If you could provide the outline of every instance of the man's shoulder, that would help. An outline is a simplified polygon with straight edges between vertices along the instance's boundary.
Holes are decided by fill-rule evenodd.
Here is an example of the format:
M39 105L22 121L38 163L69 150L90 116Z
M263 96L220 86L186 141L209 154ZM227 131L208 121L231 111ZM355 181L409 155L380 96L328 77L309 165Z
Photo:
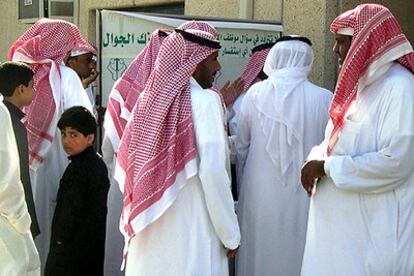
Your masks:
M397 63L395 63L386 73L380 85L383 89L384 93L389 94L385 91L391 91L392 97L395 98L402 97L407 99L414 97L414 90L412 89L414 86L414 74L407 69L403 66Z
M103 175L101 174L107 175L107 168L103 160L98 153L89 155L85 158L81 158L72 160L66 168L65 173L69 175L75 175L83 177L90 175Z
M210 89L203 89L191 86L191 98L192 104L194 104L201 107L202 106L208 106L212 104L217 104L220 99L217 93Z
M74 78L81 80L80 79L76 72L71 68L63 64L61 64L60 67L61 77L63 81L68 80L70 80Z
M396 63L387 71L385 81L390 82L397 84L404 85L408 85L412 86L414 83L414 74L411 72L406 68L400 64Z
M333 94L332 92L327 89L324 88L313 83L309 81L306 81L305 84L306 85L308 89L312 89L312 91L313 91L322 97L327 98L332 98Z

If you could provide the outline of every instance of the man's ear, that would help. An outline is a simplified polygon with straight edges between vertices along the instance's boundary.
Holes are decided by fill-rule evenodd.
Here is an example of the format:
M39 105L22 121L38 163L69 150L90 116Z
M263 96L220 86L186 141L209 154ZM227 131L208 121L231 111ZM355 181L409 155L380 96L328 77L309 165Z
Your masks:
M89 145L93 145L95 138L95 134L88 134L86 137L87 141Z
M17 91L18 96L19 95L24 93L24 88L26 87L22 84L21 84L17 86L15 90L15 94Z

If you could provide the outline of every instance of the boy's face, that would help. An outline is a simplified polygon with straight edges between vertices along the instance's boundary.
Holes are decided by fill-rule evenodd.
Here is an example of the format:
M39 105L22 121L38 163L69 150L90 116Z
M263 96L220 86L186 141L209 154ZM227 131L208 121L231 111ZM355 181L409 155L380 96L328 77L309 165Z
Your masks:
M30 104L32 102L34 95L34 89L33 87L34 83L33 79L29 82L28 86L23 85L20 85L19 93L21 101L21 106L25 106Z
M78 154L82 152L89 146L93 144L94 138L94 134L90 134L86 136L82 134L82 133L75 129L70 127L66 127L63 129L61 129L61 137L62 143L64 150L68 156L73 156Z

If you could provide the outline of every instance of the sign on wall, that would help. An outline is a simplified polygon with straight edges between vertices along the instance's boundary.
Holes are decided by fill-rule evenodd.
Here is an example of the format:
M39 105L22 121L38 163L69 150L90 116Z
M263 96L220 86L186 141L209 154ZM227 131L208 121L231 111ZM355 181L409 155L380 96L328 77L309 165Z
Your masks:
M100 48L101 57L102 105L106 106L109 94L115 81L119 78L126 69L130 63L145 46L149 39L152 32L159 28L173 29L189 19L175 18L164 16L158 16L140 13L101 10L102 26L102 32L99 34L101 43ZM251 49L260 44L274 42L279 38L283 27L279 24L272 24L250 23L226 21L214 21L204 20L212 25L217 29L218 33L217 39L221 42L222 47L219 53L219 58L222 68L216 79L216 84L220 87L228 80L232 80L238 77L241 73L251 54Z

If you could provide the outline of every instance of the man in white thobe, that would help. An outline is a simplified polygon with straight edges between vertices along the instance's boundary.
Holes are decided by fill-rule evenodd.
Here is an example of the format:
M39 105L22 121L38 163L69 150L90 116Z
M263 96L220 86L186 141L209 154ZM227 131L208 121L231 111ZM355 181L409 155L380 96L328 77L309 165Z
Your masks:
M336 40L334 51L339 57L342 64L339 75L334 98L330 109L330 120L326 130L324 143L313 149L302 171L302 185L311 197L305 253L303 258L302 275L414 275L414 104L414 55L412 47L402 32L397 21L388 9L380 5L370 4L363 4L338 16L332 23L331 28Z
M323 140L323 132L328 119L328 108L333 93L309 82L307 78L312 68L313 56L310 40L304 37L286 36L277 41L268 54L264 66L264 71L269 78L252 86L245 95L238 117L238 133L235 140L237 155L237 172L240 185L239 201L237 211L241 229L241 247L237 259L237 275L299 275L305 240L309 201L300 187L300 169L311 148Z
M230 97L231 102L231 106L229 106L229 120L228 124L229 128L229 134L233 136L237 135L237 119L242 101L246 93L250 87L256 83L264 80L268 77L263 71L264 64L267 56L274 43L267 43L256 46L252 50L252 55L249 59L247 63L243 72L239 78L244 82L243 87L238 94L226 96L223 92L223 95L225 102L228 102Z
M75 71L81 80L83 86L93 109L93 113L97 121L99 115L96 106L95 100L95 96L93 92L93 84L96 80L99 74L96 70L96 57L93 53L83 50L79 50L75 49L71 51L69 58L65 61L65 65Z
M223 112L219 94L209 89L220 66L217 60L219 44L211 33L193 29L185 31L178 29L164 40L157 58L155 69L151 75L134 111L133 117L122 137L115 176L124 189L123 229L127 234L127 250L126 275L228 275L228 261L226 256L234 256L239 245L240 234L234 210L230 186L227 137L224 128ZM143 167L140 162L152 149L156 152L151 160L147 161ZM126 167L123 160L125 153L128 153ZM120 175L120 167L124 172L124 177ZM151 140L151 148L146 147ZM151 121L141 120L150 117ZM145 108L150 104L153 108ZM140 199L141 192L145 196Z
M61 145L60 132L57 127L57 123L63 111L73 106L84 106L92 112L92 107L78 75L70 68L65 66L63 62L73 49L81 49L91 52L95 52L94 48L82 37L79 30L74 24L61 20L44 18L38 21L21 36L12 47L9 55L12 60L24 62L31 66L34 73L34 79L36 92L33 102L28 106L26 127L28 132L29 157L31 182L40 232L35 240L43 269L48 254L51 232L51 228L59 182L68 163L68 159Z
M120 269L122 264L124 239L119 229L123 197L118 184L114 179L113 174L118 146L127 122L138 99L153 68L160 47L163 39L168 35L168 30L157 30L152 33L149 41L142 51L136 56L122 75L115 83L110 93L104 121L105 134L103 139L102 148L103 159L108 167L110 186L107 203L108 211L106 225L104 272L104 276L121 276L125 273Z
M19 157L15 137L9 112L3 102L3 97L0 95L0 120L2 123L2 135L0 135L0 253L0 275L15 276L19 276L23 275L34 276L40 275L40 263L38 254L34 244L30 230L31 220L27 209L23 187L20 180Z

